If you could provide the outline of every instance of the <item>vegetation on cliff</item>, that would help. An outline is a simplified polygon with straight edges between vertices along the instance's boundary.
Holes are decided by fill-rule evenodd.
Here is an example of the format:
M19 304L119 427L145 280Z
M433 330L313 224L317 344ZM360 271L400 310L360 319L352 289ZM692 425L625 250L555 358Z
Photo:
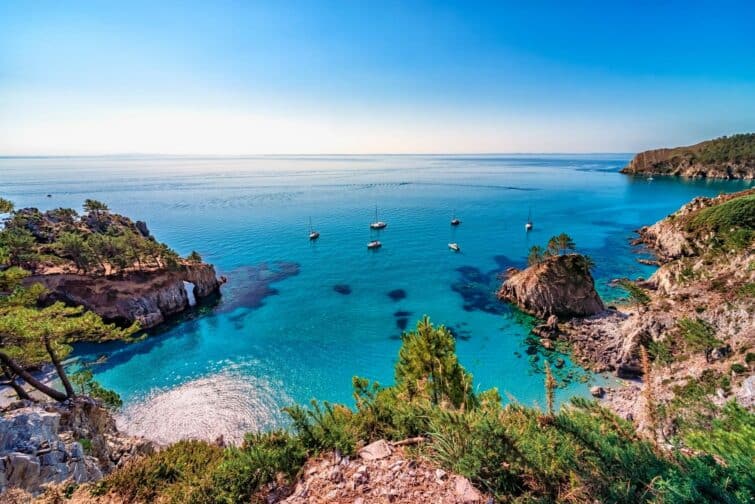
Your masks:
M737 411L734 420L726 425L735 429L725 440L732 443L721 464L712 456L702 452L691 455L674 447L659 449L654 440L640 436L633 425L595 403L577 398L557 413L511 404L503 407L497 390L475 391L471 376L456 362L453 341L444 327L434 327L426 317L404 338L397 366L395 385L386 388L362 378L353 378L355 407L314 402L310 408L290 407L291 430L249 435L242 446L223 449L200 441L182 441L159 453L133 463L105 479L93 489L96 494L114 493L127 501L221 503L263 500L272 486L279 487L290 484L308 456L335 450L342 455L353 455L361 445L377 439L399 440L420 438L414 453L465 477L502 502L739 502L745 502L755 489L746 428L751 428L751 414ZM701 450L705 444L698 434L690 437ZM709 451L720 456L718 444Z
M534 246L530 249L528 256L528 268L521 270L509 268L506 273L506 277L497 294L499 299L514 303L522 310L538 317L545 318L551 315L559 317L588 316L603 311L604 306L594 287L594 282L590 270L594 267L594 263L588 256L575 253L576 245L569 235L562 233L551 238L545 248Z
M74 385L78 386L80 392L100 399L110 406L119 406L120 400L115 394L100 387L89 373L79 374L69 379L62 362L72 350L71 344L77 341L90 340L102 341L128 338L139 329L136 325L123 329L103 322L99 316L80 307L69 307L59 301L46 306L40 302L46 291L39 283L24 288L20 282L29 274L16 266L0 272L0 368L8 385L12 387L21 399L32 399L23 386L24 382L56 401L64 401L78 395ZM62 384L63 391L53 388L34 375L30 370L38 369L47 364L52 364Z
M51 271L80 273L96 275L114 275L131 270L139 271L176 268L181 260L177 253L164 244L156 241L150 234L145 224L140 222L135 223L128 218L111 212L105 203L94 200L86 200L83 206L84 212L81 216L75 209L61 208L42 212L35 208L13 209L12 205L5 208L11 214L5 221L5 227L0 233L0 264L4 263L43 273Z
M621 170L622 173L633 174L654 174L677 175L692 177L727 178L746 178L751 179L755 177L755 133L748 133L722 137L689 146L647 151L637 154L630 164Z

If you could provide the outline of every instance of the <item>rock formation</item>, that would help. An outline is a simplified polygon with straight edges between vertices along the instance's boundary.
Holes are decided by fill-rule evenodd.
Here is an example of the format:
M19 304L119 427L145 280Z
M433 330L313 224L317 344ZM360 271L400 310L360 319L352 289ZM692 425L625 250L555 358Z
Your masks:
M357 458L342 457L332 453L310 460L301 471L302 476L285 499L278 501L273 494L267 496L268 502L280 502L286 504L306 504L314 502L326 502L336 504L366 504L376 502L407 503L482 504L493 500L484 496L464 477L452 474L433 466L424 459L409 459L401 449L384 440L379 440L364 448Z
M594 282L585 257L578 254L568 254L548 257L522 271L512 268L507 271L507 277L497 294L499 299L514 303L522 310L541 318L548 318L551 314L561 318L589 316L604 311L604 306L594 287Z
M66 404L37 404L26 401L16 401L0 416L0 493L10 489L19 489L34 495L40 493L46 485L68 482L83 483L98 480L104 474L122 465L133 456L150 452L154 447L148 441L123 435L116 430L113 418L107 411L88 398L80 397Z
M50 300L59 300L72 305L81 305L101 316L104 320L126 326L137 321L142 329L151 328L163 322L169 317L177 314L189 308L190 304L184 281L193 284L193 294L197 300L216 294L219 290L221 283L216 277L214 266L202 263L184 263L175 270L164 270L127 273L119 277L113 277L73 274L69 273L37 275L25 279L27 283L41 283L50 291L49 296Z
M686 147L654 149L637 154L627 166L622 169L620 173L636 175L664 175L679 176L691 178L742 179L750 180L755 179L755 147L755 134L746 134L713 140Z
M679 321L685 319L702 324L719 343L707 351L699 350L663 368L654 379L654 387L659 396L673 396L672 388L690 379L695 380L706 370L730 376L731 390L721 392L720 400L736 398L743 404L753 403L746 374L732 374L731 366L743 362L743 354L755 346L755 298L752 293L755 280L755 188L747 191L710 198L696 198L668 217L650 226L640 229L638 243L644 244L657 255L661 265L649 279L636 283L648 296L648 302L622 305L619 311L610 310L585 319L574 319L559 326L571 343L576 358L581 364L599 371L612 371L624 379L642 374L639 347L661 346L681 352L686 345ZM637 401L632 399L635 389L626 386L618 399L624 403L623 410L636 416Z

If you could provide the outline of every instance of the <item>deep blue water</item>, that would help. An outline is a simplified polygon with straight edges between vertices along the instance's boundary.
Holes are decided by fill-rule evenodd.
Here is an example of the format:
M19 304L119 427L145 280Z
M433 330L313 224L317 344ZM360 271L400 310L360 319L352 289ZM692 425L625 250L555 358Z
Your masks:
M520 156L405 156L200 158L170 157L0 158L0 195L22 206L79 208L85 197L103 200L115 211L146 221L154 234L184 255L194 249L230 279L219 302L196 311L137 344L78 345L75 356L85 363L107 355L107 361L91 367L100 383L119 392L126 404L120 420L130 430L162 440L270 427L284 422L280 407L313 398L350 403L352 375L360 375L389 385L403 328L411 328L424 313L457 333L457 350L463 365L473 373L478 388L493 387L527 405L543 402L542 356L532 363L524 341L532 320L493 299L499 275L506 267L522 265L531 244L544 244L551 235L566 231L597 264L595 274L600 292L607 298L617 295L606 284L617 276L648 276L653 269L638 264L628 241L634 229L662 218L693 197L743 189L747 183L636 179L617 174L630 155L524 155ZM578 380L585 373L568 365L558 375L573 373L573 381L559 390L559 400L586 393L589 385ZM388 227L378 235L384 247L376 253L366 249L376 204ZM309 217L322 235L314 245L307 240ZM530 207L536 227L528 234L523 229ZM449 241L459 242L463 253L453 254L446 246ZM448 224L454 211L463 223L455 230Z

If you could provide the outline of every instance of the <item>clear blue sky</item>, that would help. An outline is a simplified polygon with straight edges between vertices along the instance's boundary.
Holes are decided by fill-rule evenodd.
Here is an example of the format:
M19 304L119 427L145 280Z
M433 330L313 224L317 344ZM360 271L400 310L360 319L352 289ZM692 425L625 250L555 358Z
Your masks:
M0 154L124 153L129 152L236 154L249 153L478 152L631 152L656 146L684 144L735 132L755 131L755 2L417 2L153 1L104 2L0 1Z

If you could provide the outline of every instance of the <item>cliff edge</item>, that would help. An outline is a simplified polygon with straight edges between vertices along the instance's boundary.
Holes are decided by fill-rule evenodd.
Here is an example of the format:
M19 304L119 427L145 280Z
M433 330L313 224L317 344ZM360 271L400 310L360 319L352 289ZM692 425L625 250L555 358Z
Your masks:
M678 176L691 178L734 179L755 180L755 133L749 133L720 138L703 142L690 146L650 150L637 154L628 165L621 170L622 174L637 175L659 175Z

